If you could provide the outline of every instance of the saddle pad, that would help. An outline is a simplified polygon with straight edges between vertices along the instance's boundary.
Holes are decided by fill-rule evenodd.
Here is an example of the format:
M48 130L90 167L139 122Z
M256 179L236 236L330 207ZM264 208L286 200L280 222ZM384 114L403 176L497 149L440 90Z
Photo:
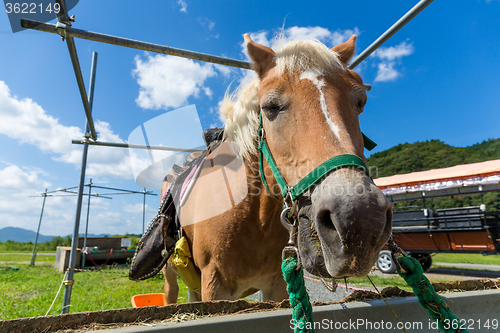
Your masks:
M200 166L212 150L217 148L221 142L219 141L214 143L195 159L190 159L183 164L181 173L174 177L163 198L158 213L151 222L138 244L129 271L129 279L136 281L144 280L154 276L161 270L174 251L176 241L179 239L180 224L177 215L175 202L179 203L182 197L188 192L189 186L194 182Z

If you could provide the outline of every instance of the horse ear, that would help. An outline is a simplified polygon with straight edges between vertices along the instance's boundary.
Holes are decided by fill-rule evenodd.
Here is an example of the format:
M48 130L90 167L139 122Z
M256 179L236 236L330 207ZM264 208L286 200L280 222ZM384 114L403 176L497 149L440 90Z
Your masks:
M332 48L331 50L336 52L339 54L339 58L341 62L345 65L346 65L353 55L355 50L355 44L357 36L356 35L352 35L349 40Z
M253 67L261 79L266 75L269 70L275 66L274 58L276 54L273 50L266 46L257 43L252 40L248 34L245 34L244 37L248 52L250 56L253 61Z

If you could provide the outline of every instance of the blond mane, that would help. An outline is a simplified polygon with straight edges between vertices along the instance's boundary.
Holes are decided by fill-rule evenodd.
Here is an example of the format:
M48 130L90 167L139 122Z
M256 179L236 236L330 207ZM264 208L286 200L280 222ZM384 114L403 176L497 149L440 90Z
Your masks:
M220 106L220 115L224 119L225 133L226 138L238 145L240 149L240 153L244 158L248 158L252 155L257 155L258 126L260 107L257 94L260 84L260 80L256 78L250 82L242 84L235 92L226 94ZM308 71L314 71L318 75L322 75L334 69L344 69L344 65L340 62L338 54L328 48L322 43L316 40L297 40L288 43L277 51L275 59L276 63L276 67L279 74Z

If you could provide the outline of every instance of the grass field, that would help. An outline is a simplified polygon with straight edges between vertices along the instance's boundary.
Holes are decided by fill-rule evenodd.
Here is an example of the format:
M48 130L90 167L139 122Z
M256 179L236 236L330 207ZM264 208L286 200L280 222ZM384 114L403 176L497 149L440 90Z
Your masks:
M27 254L22 253L24 254L0 254L0 265L7 265L11 263L16 264L14 263L25 262L31 262L31 257L32 257L31 253ZM36 259L36 263L47 263L54 264L55 259L55 255L47 255L37 254Z
M483 256L480 254L465 254L443 253L439 253L432 256L433 263L434 262L459 263L481 264L500 265L500 255L493 255Z
M55 270L54 268L40 265L32 267L26 264L16 265L20 270L13 270L3 267L0 271L0 320L26 317L43 316L49 308L55 296L63 278L63 273ZM137 294L163 292L164 279L162 273L146 281L136 282L128 280L128 268L116 267L94 271L76 272L74 277L75 281L72 292L71 307L70 313L131 307L131 297ZM63 288L50 314L59 314L62 307ZM187 302L187 290L185 286L180 284L181 288L179 302Z
M393 276L389 277L383 277L372 275L370 275L370 278L380 292L384 287L393 287L395 286L407 291L412 291L411 287L398 275L394 274ZM349 286L364 287L368 287L372 288L373 286L367 277L363 278L351 278L347 280ZM447 279L442 279L428 278L432 282L442 282L455 280L451 278ZM341 280L338 282L343 284L345 283Z
M56 257L52 255L37 255L37 263L33 268L25 263L31 261L31 253L23 254L0 254L0 316L0 320L26 317L43 316L49 308L55 296L63 278L63 273L55 270L51 265ZM131 307L130 299L133 295L147 293L163 292L164 279L161 273L155 277L141 282L135 282L128 280L128 267L111 267L109 268L75 273L75 283L73 287L70 313ZM475 263L500 264L500 256L485 256L470 254L438 254L433 257L433 262ZM401 277L395 275L387 278L372 276L372 280L379 290L389 286L396 286L406 290L410 289ZM372 287L367 278L356 279L348 279L348 285ZM61 311L64 286L53 308L49 314L59 314ZM187 288L179 280L180 292L179 302L187 302ZM11 266L19 267L19 270L11 270ZM431 278L431 281L448 281L442 279L436 280Z

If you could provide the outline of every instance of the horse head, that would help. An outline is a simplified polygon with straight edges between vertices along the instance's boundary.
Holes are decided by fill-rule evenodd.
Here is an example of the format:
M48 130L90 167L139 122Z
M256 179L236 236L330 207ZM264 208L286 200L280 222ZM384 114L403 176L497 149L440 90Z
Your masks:
M328 169L324 175L304 190L297 199L298 237L298 248L303 265L310 273L323 277L358 277L367 275L376 260L379 252L390 236L392 221L392 210L389 202L373 182L365 169L364 142L358 118L368 100L361 76L345 67L354 53L356 36L352 36L348 41L331 49L316 41L292 41L276 52L251 40L249 36L245 35L247 49L258 77L254 86L257 91L258 111L260 119L260 132L255 140L266 140L268 148L285 182L292 187L331 158L343 156L353 157L357 162ZM268 169L269 163L263 160L264 179L271 193L283 200L279 182ZM255 131L255 119L250 127Z

